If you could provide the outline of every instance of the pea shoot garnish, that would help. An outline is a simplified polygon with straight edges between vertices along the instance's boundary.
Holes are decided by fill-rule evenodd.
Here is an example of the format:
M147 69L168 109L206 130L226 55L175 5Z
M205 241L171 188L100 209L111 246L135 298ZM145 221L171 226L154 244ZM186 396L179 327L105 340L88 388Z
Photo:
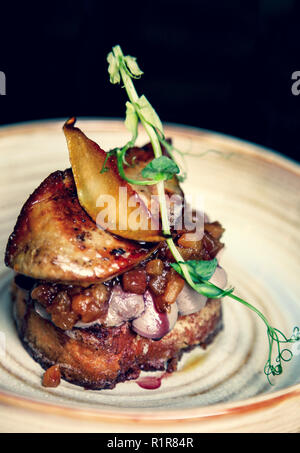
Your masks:
M181 170L174 157L175 152L181 155L186 154L177 149L166 140L160 118L148 100L144 95L140 96L136 92L132 79L140 78L143 73L136 62L136 58L129 56L124 56L121 47L117 44L108 55L107 60L109 64L108 70L111 83L118 84L122 82L129 99L126 103L126 114L125 125L131 134L131 139L121 148L116 148L108 153L107 159L112 155L116 155L119 174L122 178L132 184L143 185L157 185L163 234L170 250L175 260L171 265L196 292L209 298L219 298L228 297L241 303L259 316L266 326L269 349L268 357L264 368L264 372L270 384L272 383L269 377L279 375L283 372L282 363L292 360L293 352L287 348L282 348L282 345L291 344L300 340L300 328L294 327L291 337L287 337L279 330L271 325L263 313L251 304L234 294L234 288L221 289L209 281L217 268L217 259L205 261L197 260L184 261L172 237L170 227L164 187L164 182L176 175L180 182L185 179L186 173ZM138 125L139 121L143 125L152 145L154 158L142 171L143 180L134 180L127 177L124 170L124 166L129 165L126 160L126 151L135 145L138 135ZM167 151L169 157L162 154L162 146ZM273 356L273 349L274 345L277 353L275 360ZM106 160L100 172L108 171L105 167Z

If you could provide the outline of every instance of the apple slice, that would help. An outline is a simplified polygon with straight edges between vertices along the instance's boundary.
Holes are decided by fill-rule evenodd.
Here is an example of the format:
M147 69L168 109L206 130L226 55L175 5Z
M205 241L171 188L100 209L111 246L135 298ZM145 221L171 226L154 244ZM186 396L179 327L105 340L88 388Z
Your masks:
M70 118L65 124L63 128L66 137L72 169L75 181L79 202L93 220L102 228L124 238L138 241L153 242L164 240L159 229L159 219L153 217L150 211L150 203L148 198L142 197L133 187L120 177L115 158L109 158L104 166L108 169L101 173L107 154L94 142L85 136L79 128L75 127L76 118Z

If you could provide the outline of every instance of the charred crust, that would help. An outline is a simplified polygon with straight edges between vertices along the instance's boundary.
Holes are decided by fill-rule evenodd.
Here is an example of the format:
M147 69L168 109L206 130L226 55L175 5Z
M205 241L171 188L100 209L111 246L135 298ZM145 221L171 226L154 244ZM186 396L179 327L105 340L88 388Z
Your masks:
M125 254L127 252L124 249L120 248L116 249L112 249L110 252L111 255L115 255L116 256Z

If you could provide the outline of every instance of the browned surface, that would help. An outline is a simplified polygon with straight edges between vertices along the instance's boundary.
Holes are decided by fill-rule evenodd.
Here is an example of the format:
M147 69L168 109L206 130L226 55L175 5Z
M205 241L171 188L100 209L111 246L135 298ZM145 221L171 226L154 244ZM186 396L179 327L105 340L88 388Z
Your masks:
M203 346L210 342L221 326L221 308L220 301L212 300L208 302L205 308L198 313L180 318L171 332L162 339L158 341L149 340L133 333L127 324L113 328L104 328L96 327L85 330L73 329L73 338L71 338L51 323L41 318L25 303L26 291L14 286L14 293L16 301L16 318L20 337L29 353L45 368L57 364L63 378L73 383L92 389L113 388L117 382L138 378L141 369L149 370L154 369L165 369L165 364L169 363L169 369L176 369L176 363L183 351L199 344Z
M79 203L71 170L54 172L38 187L25 204L17 221L14 231L9 239L6 252L6 265L11 267L18 272L39 279L45 279L54 281L75 282L82 284L104 281L136 265L153 251L153 247L140 245L135 242L118 238L98 228L82 208ZM116 250L122 250L122 254L115 253Z

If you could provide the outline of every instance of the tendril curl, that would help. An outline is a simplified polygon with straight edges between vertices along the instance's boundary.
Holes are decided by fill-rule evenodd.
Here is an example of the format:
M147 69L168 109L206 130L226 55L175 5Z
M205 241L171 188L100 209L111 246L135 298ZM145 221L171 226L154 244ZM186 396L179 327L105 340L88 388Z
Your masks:
M264 372L267 377L268 381L271 385L275 385L270 381L270 376L276 376L282 374L283 369L282 362L289 362L293 357L293 352L287 348L281 349L281 344L295 343L300 340L300 331L299 327L294 327L293 333L289 339L279 330L268 325L267 333L269 344L269 355L264 368ZM272 353L274 342L276 343L277 349L277 355L275 359L275 365L272 361Z

